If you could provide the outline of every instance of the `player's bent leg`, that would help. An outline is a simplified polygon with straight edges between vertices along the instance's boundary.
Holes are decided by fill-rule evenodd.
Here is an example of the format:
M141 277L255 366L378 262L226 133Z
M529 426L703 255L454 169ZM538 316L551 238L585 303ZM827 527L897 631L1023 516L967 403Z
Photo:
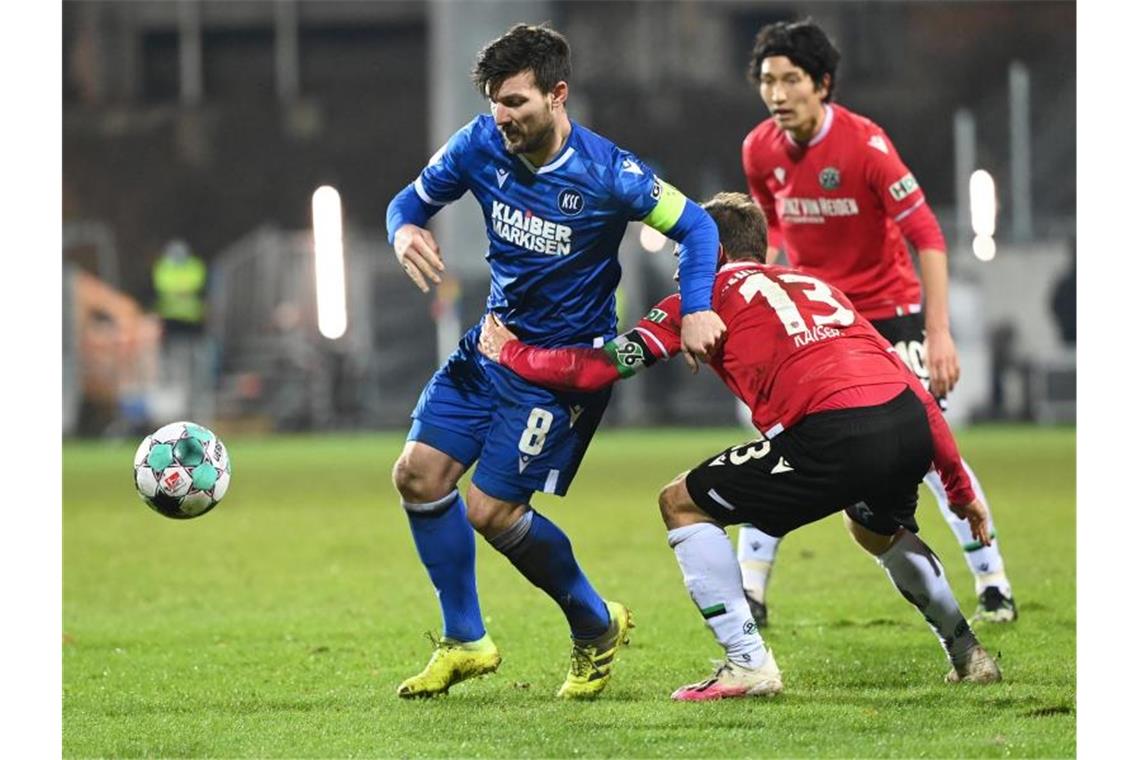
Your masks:
M672 698L681 701L699 701L748 696L773 696L783 690L782 678L774 657L764 644L745 598L735 553L725 531L693 501L686 488L686 472L666 486L659 495L659 507L668 532L668 541L676 556L686 588L709 628L725 651L725 661L719 665L711 678L681 687L673 693Z
M963 551L965 560L975 579L975 592L978 598L978 606L973 619L994 623L1011 622L1017 619L1018 613L1011 585L1005 573L1004 562L999 547L991 510L991 543L988 547L973 538L968 522L958 517L950 510L949 503L944 487L936 472L931 471L923 480L934 495L943 517L954 533ZM989 507L988 501L981 484L967 462L963 459L963 466L967 473L977 497Z
M741 524L737 541L737 557L741 570L745 594L757 625L762 628L767 626L769 612L766 599L766 592L771 576L781 538L768 535L752 525Z
M562 609L570 626L573 643L570 670L557 696L568 698L593 698L602 692L611 677L617 648L628 642L629 629L633 627L631 615L623 605L603 600L594 589L575 559L570 541L556 525L524 503L495 498L473 483L468 489L469 516L475 528L533 584L548 594Z
M847 528L856 542L875 557L901 595L919 611L939 639L953 667L946 681L965 681L977 683L989 683L1002 680L996 663L979 643L955 600L938 557L920 538L908 529L900 527L890 536L870 529L856 520L866 517L853 507L844 515Z
M474 535L468 522L464 503L455 486L466 467L441 451L418 441L409 441L393 469L393 481L400 494L419 556L437 593L443 619L443 638L435 642L432 656L424 670L400 683L396 693L403 698L428 697L446 693L451 686L470 677L494 671L502 659L483 625L475 579L475 556Z

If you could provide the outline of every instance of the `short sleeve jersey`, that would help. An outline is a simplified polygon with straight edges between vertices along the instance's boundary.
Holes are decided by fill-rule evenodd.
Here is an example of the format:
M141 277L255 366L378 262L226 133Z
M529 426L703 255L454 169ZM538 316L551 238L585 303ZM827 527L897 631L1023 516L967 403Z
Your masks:
M684 205L684 196L658 178L639 158L575 122L561 152L542 167L533 166L523 157L508 153L491 116L482 113L459 131L435 154L413 184L422 201L437 207L455 201L469 190L482 208L488 242L485 257L490 266L491 278L487 307L512 327L521 339L538 346L578 345L612 337L616 331L615 292L621 275L617 252L628 222L650 218L658 207Z
M819 133L806 145L799 144L768 119L752 130L743 141L742 158L750 193L764 211L769 225L783 240L790 265L826 280L844 292L864 317L876 319L916 312L921 304L921 287L898 223L926 202L922 190L883 130L872 121L834 104L825 104L824 123Z
M795 424L833 394L851 388L887 383L906 383L909 372L866 318L857 313L845 295L815 277L790 268L743 261L728 264L721 269L714 284L713 307L726 324L726 341L709 364L735 395L749 407L756 428L770 437ZM676 293L660 301L635 327L660 359L680 352L680 298Z

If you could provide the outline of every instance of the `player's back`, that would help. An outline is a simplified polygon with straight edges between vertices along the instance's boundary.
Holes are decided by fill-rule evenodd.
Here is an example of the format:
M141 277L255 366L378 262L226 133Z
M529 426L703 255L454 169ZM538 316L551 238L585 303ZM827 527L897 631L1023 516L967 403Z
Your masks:
M756 426L770 436L795 423L835 392L859 386L906 382L905 371L886 342L863 317L859 316L845 295L819 279L785 267L765 265L757 261L737 261L722 267L714 286L713 306L727 326L726 340L713 366L737 396L750 406Z

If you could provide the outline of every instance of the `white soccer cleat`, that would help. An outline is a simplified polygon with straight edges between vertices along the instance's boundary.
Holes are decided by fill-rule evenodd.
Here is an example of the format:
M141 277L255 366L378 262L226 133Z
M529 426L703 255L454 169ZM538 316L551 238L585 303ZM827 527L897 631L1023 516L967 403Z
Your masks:
M971 683L984 684L1000 682L1002 678L1001 672L996 662L981 645L976 645L967 651L965 656L960 663L952 663L953 667L944 678L947 683Z
M728 698L774 696L783 690L782 678L774 657L770 651L763 666L754 670L744 668L727 660L719 664L714 676L701 682L681 687L672 694L672 699L680 701L704 701Z

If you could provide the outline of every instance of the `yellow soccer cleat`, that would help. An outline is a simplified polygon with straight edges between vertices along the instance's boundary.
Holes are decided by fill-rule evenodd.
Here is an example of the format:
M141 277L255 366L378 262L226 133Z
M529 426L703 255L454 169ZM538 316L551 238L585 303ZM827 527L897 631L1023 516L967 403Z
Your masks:
M473 642L460 642L445 638L437 641L429 635L434 645L434 651L426 667L420 673L405 680L397 687L397 695L402 698L423 698L446 694L451 686L469 678L494 672L502 660L496 646L488 634Z
M591 699L600 694L610 679L617 651L621 645L629 644L629 632L634 626L630 612L623 604L607 601L606 605L611 617L610 629L599 638L588 641L574 641L571 656L571 666L565 681L557 693L557 697L569 699Z

